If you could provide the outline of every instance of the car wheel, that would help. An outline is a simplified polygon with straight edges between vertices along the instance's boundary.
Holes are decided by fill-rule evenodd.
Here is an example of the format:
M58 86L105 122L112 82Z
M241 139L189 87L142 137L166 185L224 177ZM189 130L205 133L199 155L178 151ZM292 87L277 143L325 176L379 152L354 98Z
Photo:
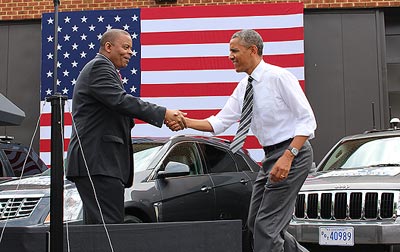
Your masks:
M131 215L126 215L124 218L124 223L143 223L143 221L139 218L135 216Z

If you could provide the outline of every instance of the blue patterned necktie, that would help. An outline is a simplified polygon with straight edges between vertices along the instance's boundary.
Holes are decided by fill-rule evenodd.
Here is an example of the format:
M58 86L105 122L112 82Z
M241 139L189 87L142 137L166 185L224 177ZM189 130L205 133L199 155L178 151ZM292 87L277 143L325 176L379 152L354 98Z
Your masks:
M251 83L253 79L250 75L248 78L248 83L246 87L245 96L244 96L242 112L241 114L239 126L236 134L231 144L230 143L230 148L234 153L241 149L243 145L250 127L251 123L253 108L253 87Z

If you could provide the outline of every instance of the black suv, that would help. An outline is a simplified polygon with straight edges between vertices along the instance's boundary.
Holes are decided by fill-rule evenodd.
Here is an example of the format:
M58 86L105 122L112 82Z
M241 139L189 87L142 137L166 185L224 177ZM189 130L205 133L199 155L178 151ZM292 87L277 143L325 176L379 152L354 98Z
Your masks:
M48 168L36 153L32 150L28 153L29 149L29 148L13 141L14 137L4 136L0 136L0 181L8 180L13 177L20 177L22 172L24 177L26 176L38 174L48 169ZM23 170L25 159L26 161L25 167ZM27 155L28 154L28 159L26 159Z

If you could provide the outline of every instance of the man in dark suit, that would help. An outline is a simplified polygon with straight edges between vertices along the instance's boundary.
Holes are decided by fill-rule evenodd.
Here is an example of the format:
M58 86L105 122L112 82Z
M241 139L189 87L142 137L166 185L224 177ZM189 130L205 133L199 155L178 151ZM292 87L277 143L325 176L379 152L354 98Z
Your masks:
M164 121L175 121L180 124L182 128L186 127L182 112L168 109L145 101L126 93L119 75L119 69L126 67L132 55L132 40L130 34L125 31L117 29L111 29L104 33L100 41L100 49L96 57L86 64L78 77L74 90L72 104L73 127L67 157L67 167L66 174L67 178L75 183L83 202L84 214L84 223L89 224L112 223L123 223L124 217L124 188L133 185L133 153L131 141L131 130L134 125L133 119L137 118L160 128Z

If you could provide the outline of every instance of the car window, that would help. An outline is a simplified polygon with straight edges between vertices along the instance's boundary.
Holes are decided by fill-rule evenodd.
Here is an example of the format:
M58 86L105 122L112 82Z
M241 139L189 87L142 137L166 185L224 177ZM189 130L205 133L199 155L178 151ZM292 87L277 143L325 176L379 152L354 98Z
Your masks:
M150 145L134 144L134 168L135 172L146 170L149 166L150 164L153 160L155 156L162 147L162 145Z
M21 175L26 157L26 153L21 151L13 150L4 150L5 153L9 161L15 176L19 177ZM34 162L30 156L28 156L25 166L24 171L24 175L32 175L37 174L42 172L42 171L38 165Z
M227 151L212 145L206 144L201 144L201 148L203 152L208 171L211 173L234 172L238 172L235 162L232 157Z
M400 137L392 137L388 138L378 138L360 139L347 141L338 146L335 150L319 169L324 171L338 169L362 168L372 166L391 164L400 164Z
M203 171L200 160L195 143L189 142L183 142L185 143L180 143L173 146L167 155L163 162L163 166L166 167L167 163L171 161L180 163L188 165L190 170L190 175L196 175L203 174Z

